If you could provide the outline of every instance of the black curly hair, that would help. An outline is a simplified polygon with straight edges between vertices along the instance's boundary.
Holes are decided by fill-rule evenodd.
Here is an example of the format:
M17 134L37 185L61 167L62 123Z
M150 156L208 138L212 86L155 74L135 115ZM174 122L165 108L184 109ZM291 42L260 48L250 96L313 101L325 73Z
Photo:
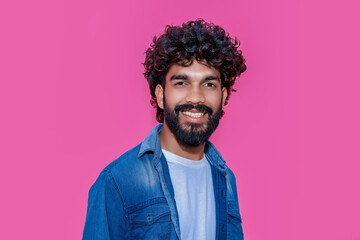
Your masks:
M183 66L190 66L194 60L205 62L206 64L219 70L221 77L221 85L226 88L228 94L225 103L226 104L232 91L236 91L232 88L237 77L246 70L245 59L243 58L241 50L238 49L240 44L237 38L232 39L224 29L219 26L206 22L200 18L195 21L190 21L182 24L182 26L166 26L164 33L157 38L155 35L153 42L146 52L146 56L144 64L145 70L144 75L148 82L152 98L150 102L157 110L156 120L161 123L164 121L164 112L157 104L155 92L156 85L161 84L165 89L165 77L171 65L175 64L179 64Z

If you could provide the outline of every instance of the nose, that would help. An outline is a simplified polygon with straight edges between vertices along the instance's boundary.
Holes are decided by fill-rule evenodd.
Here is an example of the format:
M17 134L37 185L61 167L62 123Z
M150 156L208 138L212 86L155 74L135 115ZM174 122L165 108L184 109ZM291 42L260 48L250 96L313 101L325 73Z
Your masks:
M200 88L199 86L192 86L191 89L190 87L186 96L186 102L196 104L203 103L205 102L205 98L204 94Z

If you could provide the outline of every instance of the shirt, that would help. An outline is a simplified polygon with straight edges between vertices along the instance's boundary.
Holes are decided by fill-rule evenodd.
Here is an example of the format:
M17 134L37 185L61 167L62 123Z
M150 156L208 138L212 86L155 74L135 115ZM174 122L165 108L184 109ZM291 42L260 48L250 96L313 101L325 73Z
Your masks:
M175 154L162 149L162 151L167 161L171 180L174 190L174 195L179 217L180 230L181 238L185 240L199 239L214 240L216 235L216 224L215 203L211 167L204 154L203 159L196 161L184 158Z
M104 168L95 182L90 189L89 194L87 212L83 235L83 240L108 240L139 239L143 240L166 239L174 240L181 239L180 234L179 219L174 196L174 190L170 178L168 166L160 146L159 134L163 124L157 124L144 141L122 155ZM226 165L220 154L209 140L207 141L204 151L211 165L216 211L216 240L235 239L243 240L243 233L237 195L235 175Z

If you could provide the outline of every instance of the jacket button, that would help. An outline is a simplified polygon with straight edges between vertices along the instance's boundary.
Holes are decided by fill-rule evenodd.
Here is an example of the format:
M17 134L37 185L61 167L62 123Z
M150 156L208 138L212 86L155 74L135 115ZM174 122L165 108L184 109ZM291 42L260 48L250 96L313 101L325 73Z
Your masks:
M149 214L148 214L146 219L147 221L151 221L152 219L151 215Z

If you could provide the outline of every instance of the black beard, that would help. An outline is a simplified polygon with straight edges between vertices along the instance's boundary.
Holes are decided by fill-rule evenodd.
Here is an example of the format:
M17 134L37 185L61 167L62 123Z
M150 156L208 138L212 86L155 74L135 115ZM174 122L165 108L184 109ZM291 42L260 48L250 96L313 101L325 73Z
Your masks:
M221 103L218 111L213 114L213 110L209 107L201 104L194 105L190 104L179 105L175 106L174 110L170 109L167 105L164 98L164 116L166 123L169 128L175 135L179 142L185 146L190 147L197 147L202 144L206 142L210 137L217 127L221 118L222 114L222 103ZM179 112L181 111L193 109L194 108L200 111L204 111L208 116L208 121L204 123L192 123L188 122L180 124L179 119Z

